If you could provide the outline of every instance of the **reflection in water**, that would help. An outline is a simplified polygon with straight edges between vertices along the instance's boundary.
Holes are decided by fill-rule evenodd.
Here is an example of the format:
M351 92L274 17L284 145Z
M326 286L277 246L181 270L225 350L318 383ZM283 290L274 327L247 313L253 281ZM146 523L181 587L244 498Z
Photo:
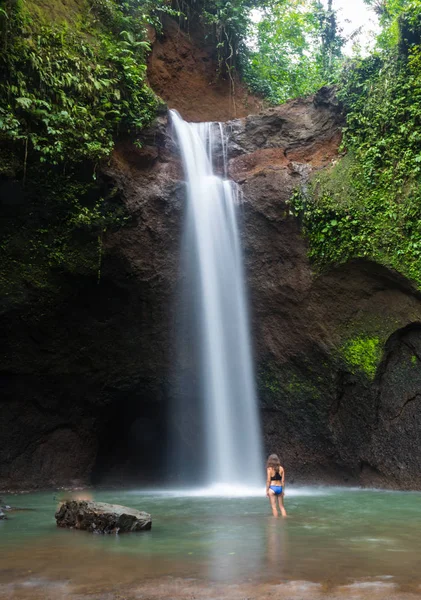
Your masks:
M212 531L210 536L209 551L206 557L206 565L205 576L212 581L221 581L238 582L250 581L266 571L265 555L265 540L262 534L262 523L251 516L246 514L241 514L231 519L225 518L223 522Z
M289 517L285 521L268 516L268 501L264 496L247 498L189 497L150 493L145 494L121 491L95 493L96 500L117 503L145 510L153 515L153 531L140 534L113 536L95 536L85 532L60 530L55 526L54 517L57 500L56 494L35 494L4 498L7 503L36 510L12 513L8 521L0 522L0 599L38 599L74 600L72 594L78 592L77 600L102 600L120 596L128 599L171 597L234 598L236 589L240 600L246 597L273 598L273 589L267 597L264 586L272 586L293 598L316 598L322 588L343 597L372 597L379 589L386 590L388 600L401 590L419 592L421 581L419 562L421 547L419 532L421 525L420 494L340 490L318 490L318 495L308 489L306 494L288 494ZM184 597L174 590L175 580L184 582L178 588L185 590ZM69 590L69 595L61 595L64 589ZM206 588L213 590L204 596Z
M267 519L266 528L266 549L267 547L266 558L268 568L275 582L280 583L284 581L287 570L288 556L287 529L287 522L283 520L271 517Z

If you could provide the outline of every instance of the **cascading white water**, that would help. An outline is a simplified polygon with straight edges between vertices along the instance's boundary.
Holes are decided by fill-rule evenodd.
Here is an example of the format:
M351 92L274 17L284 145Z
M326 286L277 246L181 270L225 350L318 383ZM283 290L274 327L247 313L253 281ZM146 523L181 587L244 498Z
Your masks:
M198 361L204 405L207 483L227 485L238 483L256 485L262 482L262 457L259 420L257 407L242 255L237 220L239 197L236 184L215 175L213 170L216 142L222 156L224 176L227 172L227 145L222 124L213 123L186 123L175 110L170 112L182 158L188 187L188 204L186 224L188 244L183 251L195 256L194 266L185 277L184 283L195 296L198 316L197 323L197 347L201 349Z

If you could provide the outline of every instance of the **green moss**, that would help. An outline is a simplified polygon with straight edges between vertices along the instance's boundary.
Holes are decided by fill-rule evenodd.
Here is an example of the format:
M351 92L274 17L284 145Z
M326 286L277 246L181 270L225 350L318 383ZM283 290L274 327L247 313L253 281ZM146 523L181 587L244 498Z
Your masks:
M367 258L400 272L421 286L420 258L421 254L421 188L417 182L408 182L403 190L397 191L389 181L379 182L375 187L366 181L361 165L355 155L350 153L329 169L316 175L306 190L297 190L290 201L291 213L301 218L305 234L309 242L309 257L320 271L333 264L340 264L355 258Z
M415 365L416 367L418 360L416 355L412 355L411 359L411 363L414 367Z
M318 399L321 395L320 389L311 381L298 376L297 374L292 374L289 379L286 385L286 389L290 394L302 396L313 399Z
M109 187L99 178L93 180L91 174L78 169L64 175L58 167L38 169L32 164L26 174L31 185L16 184L8 199L9 203L0 222L0 248L2 256L0 263L0 296L17 300L24 295L27 287L38 290L53 289L58 277L62 272L98 277L102 258L102 236L105 231L116 229L126 224L129 218L119 197L118 190Z
M341 353L350 368L354 371L361 371L371 379L374 379L382 354L382 347L381 340L377 337L370 337L358 336L347 341L341 348Z
M366 257L400 272L421 286L421 139L419 128L421 116L421 46L415 43L403 57L396 46L351 64L344 70L338 96L345 108L347 118L342 147L348 153L326 172L316 174L310 186L296 193L291 201L292 213L300 215L309 244L309 255L319 269L355 258ZM419 17L420 6L413 2L408 8L408 17ZM419 18L413 20L419 32Z
M277 394L281 392L281 387L278 376L276 370L272 364L266 366L259 371L259 387L263 390L272 394Z
M59 23L65 21L73 24L81 21L83 16L89 8L89 4L88 0L23 0L24 5L31 15L32 19L37 19L42 22L51 24L53 22Z
M290 373L285 377L279 377L272 371L260 373L260 389L270 393L273 396L286 398L286 399L294 397L303 397L309 399L316 399L320 397L320 389L312 382L301 377L295 373Z
M314 403L317 404L329 387L328 377L331 371L331 364L323 365L322 370L315 370L311 364L308 364L304 361L298 370L291 365L283 367L271 362L266 364L260 368L258 376L258 387L264 401L267 406L282 406L292 408Z

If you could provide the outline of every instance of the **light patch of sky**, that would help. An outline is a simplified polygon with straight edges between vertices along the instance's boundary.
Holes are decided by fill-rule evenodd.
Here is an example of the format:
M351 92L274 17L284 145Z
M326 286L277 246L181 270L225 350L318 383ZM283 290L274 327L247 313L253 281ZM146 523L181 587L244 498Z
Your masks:
M375 36L379 31L379 25L377 17L373 10L368 7L363 0L334 0L333 5L338 11L338 19L344 34L348 40L345 49L345 53L349 55L353 54L353 48L356 42L361 46L361 51L364 55L374 46ZM354 38L351 36L358 30L360 30L358 35ZM323 0L326 6L328 1Z
M357 51L363 55L368 54L375 44L375 38L380 30L378 19L373 10L369 8L363 0L333 0L333 6L338 12L338 20L347 41L344 51L346 55L352 55ZM261 12L257 9L252 11L252 18L255 23L259 22L261 18ZM256 43L252 38L249 42L252 48ZM327 0L322 0L326 7L327 5Z

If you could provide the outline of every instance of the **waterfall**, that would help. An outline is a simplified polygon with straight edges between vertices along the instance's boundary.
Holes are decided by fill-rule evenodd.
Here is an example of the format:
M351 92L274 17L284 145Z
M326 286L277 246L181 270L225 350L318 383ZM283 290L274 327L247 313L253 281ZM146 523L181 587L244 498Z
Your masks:
M171 118L182 157L187 186L187 212L184 235L183 264L189 266L183 276L183 285L188 293L193 296L196 308L195 331L188 332L188 339L195 340L193 346L199 350L195 362L198 372L195 376L199 381L200 397L193 400L203 403L200 413L203 420L205 469L207 483L213 485L260 485L263 469L260 430L250 336L242 253L237 219L241 202L237 186L233 182L214 174L214 163L218 155L220 171L227 176L227 141L222 123L186 123L176 111L171 111Z

